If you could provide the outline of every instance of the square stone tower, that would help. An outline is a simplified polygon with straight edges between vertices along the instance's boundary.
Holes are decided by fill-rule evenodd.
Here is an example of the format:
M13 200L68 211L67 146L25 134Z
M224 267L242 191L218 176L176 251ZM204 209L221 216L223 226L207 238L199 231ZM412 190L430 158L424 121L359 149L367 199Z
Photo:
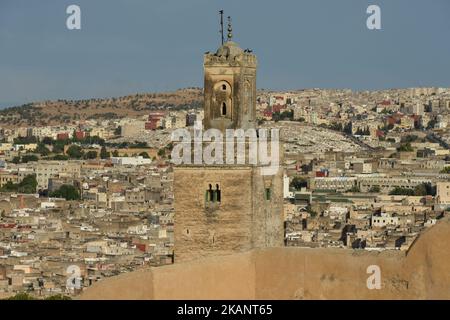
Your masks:
M204 129L216 128L221 130L243 128L241 129L255 128L256 124L256 78L257 60L255 55L239 48L237 44L231 41L227 41L215 54L205 54L204 61L204 92L205 96L204 105Z
M193 260L216 255L223 255L246 251L255 248L283 246L284 242L282 169L278 167L272 175L263 174L263 164L215 164L213 165L178 165L174 167L175 232L174 262ZM204 116L203 129L217 129L223 132L227 129L240 129L249 130L256 129L256 78L257 58L249 50L245 51L229 39L216 53L206 53L204 59Z

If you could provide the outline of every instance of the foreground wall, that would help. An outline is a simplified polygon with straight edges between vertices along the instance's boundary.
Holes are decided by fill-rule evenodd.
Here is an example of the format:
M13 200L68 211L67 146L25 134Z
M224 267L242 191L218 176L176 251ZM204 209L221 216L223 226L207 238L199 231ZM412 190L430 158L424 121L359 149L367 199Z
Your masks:
M423 233L413 245L408 253L397 251L374 252L339 249L273 248L173 265L134 272L117 277L106 279L87 289L82 295L81 299L314 299L450 299L450 251L447 246L450 241L450 223L448 218ZM369 265L378 265L381 270L381 289L369 290L365 284L369 276L366 272Z
M248 252L225 257L216 257L189 263L178 264L138 271L102 280L91 287L81 295L81 299L255 299L255 265L252 258L252 253Z

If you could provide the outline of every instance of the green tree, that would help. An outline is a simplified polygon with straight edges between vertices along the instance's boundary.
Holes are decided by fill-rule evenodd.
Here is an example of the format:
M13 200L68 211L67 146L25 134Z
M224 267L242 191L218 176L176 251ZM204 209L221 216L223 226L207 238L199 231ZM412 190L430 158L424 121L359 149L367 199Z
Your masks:
M417 196L423 196L427 195L427 189L425 185L426 184L421 184L417 186L414 189L414 195Z
M418 140L418 136L416 135L408 135L401 138L401 140L402 143L410 143L415 141Z
M446 167L439 172L445 174L450 174L450 166L448 167Z
M293 118L293 111L291 110L285 110L287 111L280 112L278 111L273 113L272 116L272 120L276 122L284 120L292 120Z
M354 186L346 191L346 192L350 192L357 193L361 192L360 188L358 188L360 187L356 185Z
M369 190L368 192L373 193L379 193L381 190L379 186L372 186Z
M112 153L112 156L115 157L119 157L119 152L116 150L115 149Z
M414 196L415 194L414 190L407 188L395 187L390 193L389 191L389 195L399 195Z
M72 135L72 141L76 142L80 140L79 139L78 140L76 134L77 130L73 130Z
M317 212L311 209L313 208L309 205L308 205L306 209L306 210L310 215L313 218L317 216Z
M397 149L398 152L410 152L414 151L414 150L410 143L408 142L405 144L403 144L398 148Z
M31 136L29 137L22 137L14 138L14 144L26 144L35 143L37 142L37 138L35 136Z
M31 194L36 192L37 185L37 181L35 175L27 175L20 183L16 184L12 183L13 182L9 181L0 189L3 192L15 192Z
M4 299L7 300L37 300L37 299L27 293L23 292L19 293L17 293L17 294L11 297Z
M110 152L108 152L105 146L102 146L100 153L100 157L101 159L105 159L110 158L111 154L110 156Z
M19 156L15 156L15 158L14 156L11 162L15 164L21 163L20 162L20 157Z
M67 200L79 200L80 198L80 194L78 190L74 186L70 185L62 185L60 188L55 191L50 193L51 198L52 197L63 198Z
M52 159L54 160L65 161L69 159L70 158L66 155L59 154L55 155Z
M55 153L63 153L64 149L64 146L67 144L66 141L57 141L53 144L53 149L51 150Z
M41 154L42 156L46 156L50 154L50 150L48 149L44 143L39 143L37 147L34 152L37 153Z
M10 181L9 181L1 187L0 191L5 192L17 192L17 189L18 185L16 184L14 184Z
M90 150L92 151L89 151L83 155L83 158L86 159L96 159L97 157L97 153L98 155L97 151Z
M149 159L150 157L147 152L142 152L138 155L141 156L146 159Z
M18 185L18 192L25 193L35 193L38 184L36 178L37 177L33 174L31 175L27 175Z
M82 158L83 154L82 148L79 146L75 145L71 145L67 150L67 152L66 152L69 157L73 159L78 159Z
M129 148L144 148L148 147L148 143L144 141L135 141L134 143L129 145Z
M44 300L71 300L73 299L68 296L60 294L58 294L56 295L50 296L45 298Z
M330 125L329 124L329 129L337 131L343 131L343 128L342 123L338 123L334 122Z
M307 186L307 182L304 178L298 177L294 177L291 182L290 185L290 187L295 188L293 189L299 190L303 187L305 187Z
M23 163L34 162L39 160L37 156L32 154L26 154L24 155L23 155L21 160L22 162Z
M104 146L106 141L98 136L88 136L83 139L82 142L86 144L98 144L96 145Z
M121 134L121 130L122 132L121 127L122 126L118 126L114 131L114 133L116 136L120 136Z
M3 300L38 300L40 299L36 298L29 294L25 292L21 292L16 294L15 295L5 299ZM68 296L66 296L61 294L57 294L57 295L50 296L43 299L44 300L71 300L73 299Z
M41 142L43 144L48 145L52 145L54 144L54 140L50 137L44 137Z

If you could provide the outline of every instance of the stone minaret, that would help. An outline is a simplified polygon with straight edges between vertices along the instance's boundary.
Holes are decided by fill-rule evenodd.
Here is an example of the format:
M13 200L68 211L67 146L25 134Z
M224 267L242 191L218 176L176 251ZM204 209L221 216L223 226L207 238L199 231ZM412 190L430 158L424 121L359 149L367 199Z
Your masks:
M205 94L204 107L204 129L216 128L221 130L241 128L243 129L254 128L256 124L256 78L257 60L255 55L248 50L242 50L235 42L231 41L231 24L229 24L228 32L228 41L218 49L216 53L207 53L204 57L204 90Z
M223 255L246 251L256 248L282 246L284 238L283 217L283 182L281 168L271 175L263 175L261 164L223 164L221 165L178 165L174 167L174 185L175 217L174 236L175 240L174 253L174 262L193 260L216 255ZM228 27L228 40L214 53L205 53L204 62L205 81L204 86L204 130L212 128L223 131L227 129L251 129L256 127L256 76L257 58L250 50L243 50L235 43L231 41L231 25Z

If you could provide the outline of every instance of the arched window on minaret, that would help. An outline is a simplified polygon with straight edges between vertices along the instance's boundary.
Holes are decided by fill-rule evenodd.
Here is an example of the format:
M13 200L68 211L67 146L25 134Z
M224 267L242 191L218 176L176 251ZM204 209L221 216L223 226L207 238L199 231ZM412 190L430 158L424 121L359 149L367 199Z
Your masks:
M226 116L227 114L227 106L225 102L223 102L222 105L222 116Z
M221 192L220 185L218 184L215 185L215 189L213 189L213 184L208 184L208 188L205 192L205 200L206 204L211 203L220 203L221 201Z

